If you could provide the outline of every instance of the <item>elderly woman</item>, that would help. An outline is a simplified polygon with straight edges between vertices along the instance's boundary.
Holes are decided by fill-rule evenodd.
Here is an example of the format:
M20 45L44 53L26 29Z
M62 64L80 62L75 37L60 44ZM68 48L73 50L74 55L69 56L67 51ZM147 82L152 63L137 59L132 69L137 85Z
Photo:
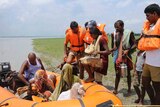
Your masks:
M52 74L49 76L47 76L46 71L42 70L37 70L39 71L36 71L34 79L30 81L31 85L31 90L33 91L37 91L38 93L39 94L44 97L48 97L47 98L51 95L51 92L53 92L55 88L55 85L54 87L56 76L53 74Z
M57 100L60 94L64 91L71 89L72 85L77 82L80 83L81 83L81 82L78 76L76 76L72 74L73 70L72 66L70 66L72 65L67 63L63 66L62 71L60 81L58 85L56 87L54 91L49 99L52 100Z
M102 34L98 28L90 28L90 33L93 39L94 39L92 43L93 46L94 44L94 50L93 52L89 52L90 56L93 56L91 60L89 58L88 61L90 61L86 64L83 64L89 76L85 81L86 82L91 82L95 80L97 83L102 84L102 76L107 74L108 64L108 56L111 52L109 51L108 44L106 40L103 36L101 36ZM100 64L101 62L102 64L102 66L98 67L96 66ZM94 77L93 75L94 72Z
M20 98L31 100L32 100L32 95L37 96L43 97L47 99L50 97L52 91L53 92L55 88L55 86L54 85L56 81L54 80L56 80L56 76L53 74L52 74L49 76L47 76L46 71L42 70L38 70L37 72L36 70L35 77L28 82L30 82L29 86L21 87L20 86L17 90L17 94L21 97Z

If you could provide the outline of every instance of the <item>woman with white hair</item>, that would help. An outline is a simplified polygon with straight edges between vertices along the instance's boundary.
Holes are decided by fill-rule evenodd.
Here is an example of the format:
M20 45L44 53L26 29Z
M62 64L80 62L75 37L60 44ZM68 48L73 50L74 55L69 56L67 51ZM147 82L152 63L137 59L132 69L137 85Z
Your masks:
M30 81L31 85L30 86L31 93L35 91L36 92L42 97L44 97L48 99L51 95L51 92L53 92L55 88L54 83L55 85L55 81L53 81L57 78L56 77L54 74L49 76L47 76L46 71L42 70L37 70L39 71L36 71L34 79Z

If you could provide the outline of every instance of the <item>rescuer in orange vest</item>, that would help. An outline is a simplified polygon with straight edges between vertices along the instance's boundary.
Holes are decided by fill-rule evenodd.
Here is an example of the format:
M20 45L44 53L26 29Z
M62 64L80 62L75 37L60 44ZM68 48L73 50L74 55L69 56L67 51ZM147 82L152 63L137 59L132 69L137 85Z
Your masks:
M160 57L160 6L157 4L151 4L145 8L144 13L146 14L146 18L147 20L144 24L143 32L142 37L139 41L138 44L138 48L142 50L146 50L146 58L142 74L142 83L146 90L148 94L152 105L160 105L160 59L159 61ZM152 81L152 86L151 84Z
M78 26L78 23L76 21L72 21L70 24L70 29L69 27L66 31L66 35L64 43L64 59L66 56L67 58L66 62L67 64L68 62L70 65L75 57L78 62L80 58L84 56L84 40L83 40L85 35L85 31L86 33L85 29L81 28L83 27ZM81 72L83 72L83 68L81 64L79 62L80 76L81 78ZM67 45L70 44L70 51L67 57L67 53Z

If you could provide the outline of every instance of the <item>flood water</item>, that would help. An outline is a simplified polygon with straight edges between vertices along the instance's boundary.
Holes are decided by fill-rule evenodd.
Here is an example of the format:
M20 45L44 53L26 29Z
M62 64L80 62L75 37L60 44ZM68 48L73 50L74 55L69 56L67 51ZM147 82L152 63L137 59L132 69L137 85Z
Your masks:
M26 58L27 60L28 53L33 51L32 44L32 39L30 38L0 38L0 62L10 62L11 66L11 69L14 70L18 71L19 70L21 65Z

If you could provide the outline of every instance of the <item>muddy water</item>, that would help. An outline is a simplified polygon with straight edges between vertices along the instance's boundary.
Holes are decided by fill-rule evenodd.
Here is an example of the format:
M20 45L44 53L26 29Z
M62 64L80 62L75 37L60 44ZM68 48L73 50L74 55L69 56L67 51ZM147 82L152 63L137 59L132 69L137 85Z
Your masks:
M0 38L0 62L10 62L11 66L11 69L14 70L18 71L19 70L21 65L25 59L26 59L29 52L33 51L32 46L32 39L30 38Z

